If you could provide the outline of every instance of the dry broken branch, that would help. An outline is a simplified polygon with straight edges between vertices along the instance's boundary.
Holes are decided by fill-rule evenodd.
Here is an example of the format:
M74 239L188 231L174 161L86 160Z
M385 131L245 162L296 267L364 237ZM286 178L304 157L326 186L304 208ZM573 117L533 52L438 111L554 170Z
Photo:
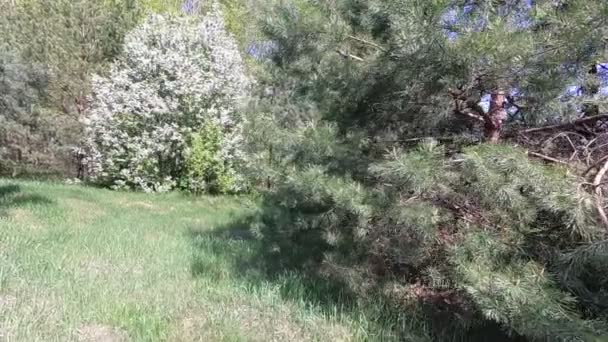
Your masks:
M453 112L457 115L465 116L479 122L484 123L487 121L487 116L485 112L481 108L477 108L474 106L470 106L466 100L466 96L464 96L464 92L460 89L455 90L450 88L448 91L453 100L454 106Z
M602 162L607 161L608 159L608 155L606 155L599 160L588 168L583 174L583 176L585 176L594 169L599 168Z
M528 154L531 156L537 157L544 160L556 163L565 164L563 165L568 165L568 163L564 161L551 157L535 152L530 152L529 150Z
M588 123L592 123L606 119L608 119L608 114L601 114L603 115L598 115L581 119L568 123L554 125L539 127L522 130L521 129L518 133L522 134L526 134L544 131L558 130L570 128Z
M358 56L350 54L344 51L340 50L336 50L337 53L341 55L341 56L345 58L349 58L363 63L364 59Z
M595 188L596 200L596 206L601 219L607 230L608 228L608 216L605 211L603 205L603 201L602 190L600 185L604 176L605 176L608 171L608 160L606 160L602 168L598 172L595 177L593 184Z
M350 35L346 36L350 39L354 40L363 44L371 46L383 52L386 52L387 50L379 45L375 43Z
M485 123L485 121L484 117L475 113L467 108L465 108L465 109L457 111L456 110L456 114L462 115L473 119L482 123Z

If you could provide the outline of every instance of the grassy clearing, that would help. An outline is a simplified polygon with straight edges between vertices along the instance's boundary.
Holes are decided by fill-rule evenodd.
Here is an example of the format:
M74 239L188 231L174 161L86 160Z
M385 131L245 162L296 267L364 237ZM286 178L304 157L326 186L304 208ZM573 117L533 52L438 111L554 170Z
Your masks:
M216 197L195 198L175 193L159 195L114 192L92 188L47 183L0 180L0 341L74 341L101 342L130 341L312 341L387 340L386 331L375 327L367 317L338 300L339 294L296 273L287 273L269 278L253 256L258 252L255 240L249 238L246 227L238 223L256 208L253 202L244 198Z

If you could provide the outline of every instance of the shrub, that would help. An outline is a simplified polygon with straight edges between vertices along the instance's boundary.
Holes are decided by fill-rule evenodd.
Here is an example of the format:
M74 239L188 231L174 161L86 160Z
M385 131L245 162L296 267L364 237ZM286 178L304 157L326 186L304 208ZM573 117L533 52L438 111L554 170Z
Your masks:
M199 131L193 135L190 150L186 159L186 174L182 186L195 193L207 192L216 193L221 193L238 192L241 188L235 171L221 153L221 149L223 141L223 136L221 128L218 124L212 123L206 123Z
M250 82L247 76L236 43L230 34L226 32L219 9L216 5L209 13L199 21L193 18L167 17L153 15L126 37L123 54L112 66L108 77L94 77L90 109L85 121L89 154L86 161L93 179L116 188L136 188L148 191L164 191L175 188L187 171L185 153L190 143L190 136L212 121L221 132L221 142L217 155L223 157L223 162L232 165L242 157L240 119L237 113L247 94Z

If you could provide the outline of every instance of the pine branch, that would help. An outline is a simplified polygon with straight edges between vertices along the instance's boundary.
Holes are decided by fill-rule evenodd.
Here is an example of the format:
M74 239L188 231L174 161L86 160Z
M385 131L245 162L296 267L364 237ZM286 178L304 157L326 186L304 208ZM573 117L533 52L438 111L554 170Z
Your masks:
M462 115L473 119L482 123L485 123L485 119L484 116L482 116L467 108L464 109L455 111L456 114Z

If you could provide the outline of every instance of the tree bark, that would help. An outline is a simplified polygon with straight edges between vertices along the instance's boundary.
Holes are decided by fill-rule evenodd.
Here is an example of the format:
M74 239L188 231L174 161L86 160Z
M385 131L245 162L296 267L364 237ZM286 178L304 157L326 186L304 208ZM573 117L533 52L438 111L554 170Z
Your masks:
M508 116L505 106L507 99L504 91L496 91L491 94L490 107L484 121L485 136L488 142L493 143L498 143L500 139L503 125Z
M505 105L508 100L505 91L498 90L491 93L490 104L489 110L486 113L478 103L479 99L475 99L467 98L467 94L461 89L449 89L448 91L454 101L454 107L453 112L458 115L464 116L472 120L482 123L484 127L484 135L487 142L492 143L498 143L500 140L503 126L508 117Z

